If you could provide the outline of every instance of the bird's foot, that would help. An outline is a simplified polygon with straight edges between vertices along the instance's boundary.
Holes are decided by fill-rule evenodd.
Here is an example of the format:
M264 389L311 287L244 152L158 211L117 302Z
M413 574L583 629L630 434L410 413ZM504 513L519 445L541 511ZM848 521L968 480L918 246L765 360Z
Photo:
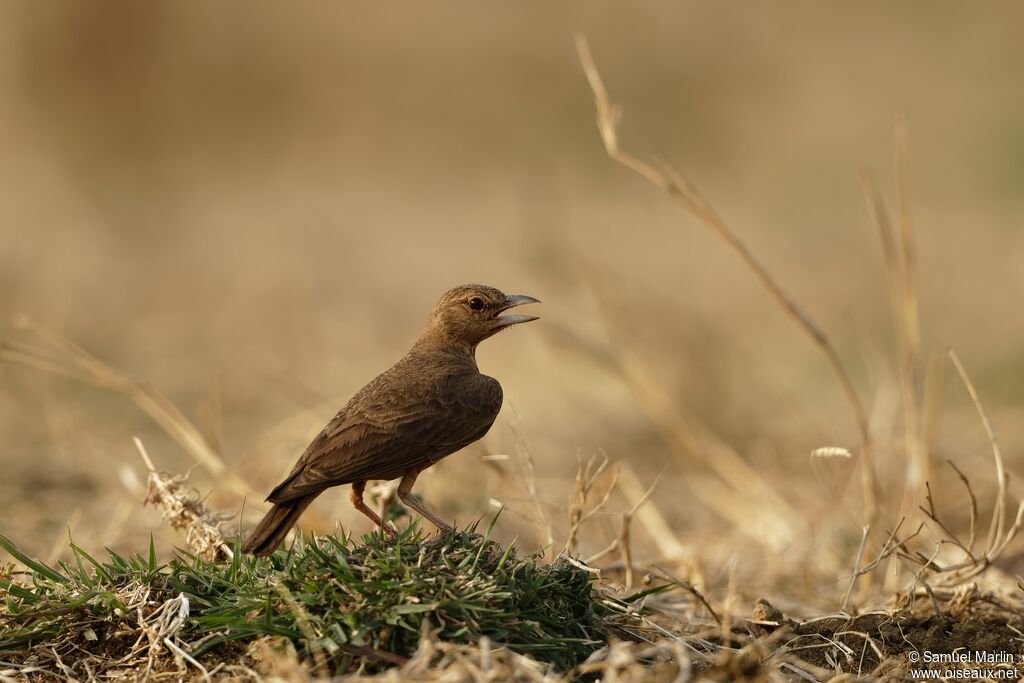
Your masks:
M387 535L390 540L394 540L398 538L399 533L391 524L387 523L382 523L379 527L384 534Z

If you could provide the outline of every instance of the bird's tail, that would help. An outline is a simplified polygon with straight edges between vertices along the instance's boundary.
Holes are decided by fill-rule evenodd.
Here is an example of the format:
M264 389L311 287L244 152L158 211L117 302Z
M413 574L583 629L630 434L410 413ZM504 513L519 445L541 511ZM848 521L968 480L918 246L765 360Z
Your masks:
M250 533L242 549L243 553L249 553L259 556L264 556L272 554L306 509L320 493L319 492L300 498L275 504L254 529Z

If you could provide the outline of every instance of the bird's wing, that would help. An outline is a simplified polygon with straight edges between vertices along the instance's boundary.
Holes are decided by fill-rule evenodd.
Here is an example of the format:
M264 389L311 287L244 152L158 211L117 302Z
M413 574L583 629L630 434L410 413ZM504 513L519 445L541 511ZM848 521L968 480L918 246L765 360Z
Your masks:
M320 433L300 459L290 476L267 497L270 502L281 503L336 485L357 481L394 478L411 468L425 466L481 438L491 426L501 406L502 396L500 385L492 378L476 373L443 376L435 380L412 386L406 385L391 391L370 392L359 401L355 399Z

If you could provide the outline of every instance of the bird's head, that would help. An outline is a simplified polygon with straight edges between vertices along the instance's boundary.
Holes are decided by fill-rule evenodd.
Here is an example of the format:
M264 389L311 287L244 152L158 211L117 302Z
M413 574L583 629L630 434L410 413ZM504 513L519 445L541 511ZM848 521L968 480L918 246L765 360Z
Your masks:
M500 331L510 326L539 319L534 315L501 315L506 311L520 305L540 302L533 297L522 295L507 295L495 288L482 285L463 285L449 290L439 300L429 318L425 334L435 338L442 338L450 343L465 344L471 348Z

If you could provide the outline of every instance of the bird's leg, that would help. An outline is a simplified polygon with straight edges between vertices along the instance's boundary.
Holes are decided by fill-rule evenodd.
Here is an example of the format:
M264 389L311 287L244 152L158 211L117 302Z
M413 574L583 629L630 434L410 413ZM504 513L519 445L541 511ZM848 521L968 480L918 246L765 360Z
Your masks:
M365 481L352 483L351 500L355 508L369 518L369 519L392 539L398 536L397 531L387 524L370 508L365 503L363 499L363 494L366 483Z
M443 532L450 533L454 531L453 528L443 521L439 517L417 501L411 494L411 490L421 469L411 469L404 474L397 491L399 497L403 504L415 511L430 521Z

